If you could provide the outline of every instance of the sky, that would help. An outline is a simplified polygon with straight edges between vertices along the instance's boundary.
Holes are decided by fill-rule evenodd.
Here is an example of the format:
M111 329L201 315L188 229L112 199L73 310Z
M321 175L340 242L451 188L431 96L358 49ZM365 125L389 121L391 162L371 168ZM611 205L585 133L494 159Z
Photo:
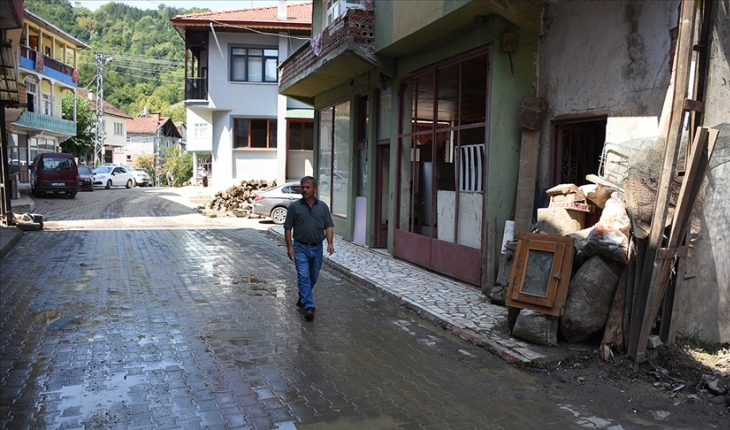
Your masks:
M278 0L124 0L120 1L102 0L69 0L72 5L79 3L83 6L93 11L97 9L102 5L112 2L119 3L124 3L144 10L151 9L157 9L160 4L175 7L188 9L194 7L207 8L213 11L228 10L245 8L274 6L278 5ZM304 0L288 0L288 3L300 2Z

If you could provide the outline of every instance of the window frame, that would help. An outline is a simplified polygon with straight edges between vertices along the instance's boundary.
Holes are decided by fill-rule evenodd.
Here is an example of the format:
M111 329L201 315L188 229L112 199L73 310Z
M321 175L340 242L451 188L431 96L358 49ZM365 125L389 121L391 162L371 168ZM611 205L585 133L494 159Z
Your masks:
M314 147L314 119L287 119L287 146L289 150L298 150L313 151ZM297 124L299 129L300 144L296 146L292 146L292 125ZM307 145L306 138L306 127L308 123L311 127L311 141Z
M257 118L235 117L232 120L232 128L233 132L232 141L232 149L237 150L265 150L276 149L278 145L277 120L276 118ZM266 146L252 146L252 131L251 122L254 121L267 121L266 140ZM238 144L238 138L239 134L238 129L238 125L240 121L247 121L247 134L246 145L242 145Z
M275 64L274 71L278 70L279 62L279 47L271 46L242 45L236 44L229 46L229 57L228 61L229 67L229 82L259 83L278 84L278 73L275 73L273 80L267 79L266 70L267 60L274 60ZM251 64L250 59L255 58L261 59L261 80L251 80L251 72L250 74ZM243 79L239 79L235 78L234 59L244 59L244 63ZM262 55L251 55L249 50L262 50ZM236 54L235 51L241 49L245 50L245 54ZM275 51L276 55L266 55L266 51Z

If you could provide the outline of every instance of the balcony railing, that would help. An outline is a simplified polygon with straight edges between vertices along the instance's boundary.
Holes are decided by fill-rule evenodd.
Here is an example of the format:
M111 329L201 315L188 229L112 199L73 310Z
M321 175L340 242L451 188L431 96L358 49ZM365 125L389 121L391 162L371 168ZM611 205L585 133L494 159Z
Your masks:
M376 65L378 63L374 55L375 38L374 29L374 12L355 8L351 8L342 16L338 18L311 41L303 46L289 58L283 62L280 71L280 88L286 88L309 75L318 72L321 65L348 50L353 51L360 57Z
M186 78L186 93L185 100L207 100L207 78Z
M21 46L21 66L29 69L36 70L65 83L72 85L76 85L73 79L74 68L63 63L48 56L43 55L29 47L25 46ZM38 61L40 57L41 62Z
M33 112L24 111L18 120L12 124L35 129L42 130L57 134L72 136L76 135L76 124L75 122Z

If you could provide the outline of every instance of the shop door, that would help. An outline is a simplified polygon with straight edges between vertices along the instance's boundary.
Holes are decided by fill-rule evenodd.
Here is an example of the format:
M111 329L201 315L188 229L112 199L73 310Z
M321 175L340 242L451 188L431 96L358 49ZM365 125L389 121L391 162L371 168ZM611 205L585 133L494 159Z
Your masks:
M390 176L390 141L387 140L378 142L376 156L376 191L375 195L376 199L375 218L375 248L387 248L388 227L390 216L389 198Z

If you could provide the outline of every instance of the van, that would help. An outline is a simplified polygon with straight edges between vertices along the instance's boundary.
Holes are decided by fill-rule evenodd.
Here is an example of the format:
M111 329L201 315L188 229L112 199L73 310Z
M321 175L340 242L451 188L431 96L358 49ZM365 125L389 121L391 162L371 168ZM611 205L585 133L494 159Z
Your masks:
M34 158L30 167L30 177L31 193L35 195L46 192L65 193L73 199L77 194L80 180L76 163L73 155L68 153L40 153Z

